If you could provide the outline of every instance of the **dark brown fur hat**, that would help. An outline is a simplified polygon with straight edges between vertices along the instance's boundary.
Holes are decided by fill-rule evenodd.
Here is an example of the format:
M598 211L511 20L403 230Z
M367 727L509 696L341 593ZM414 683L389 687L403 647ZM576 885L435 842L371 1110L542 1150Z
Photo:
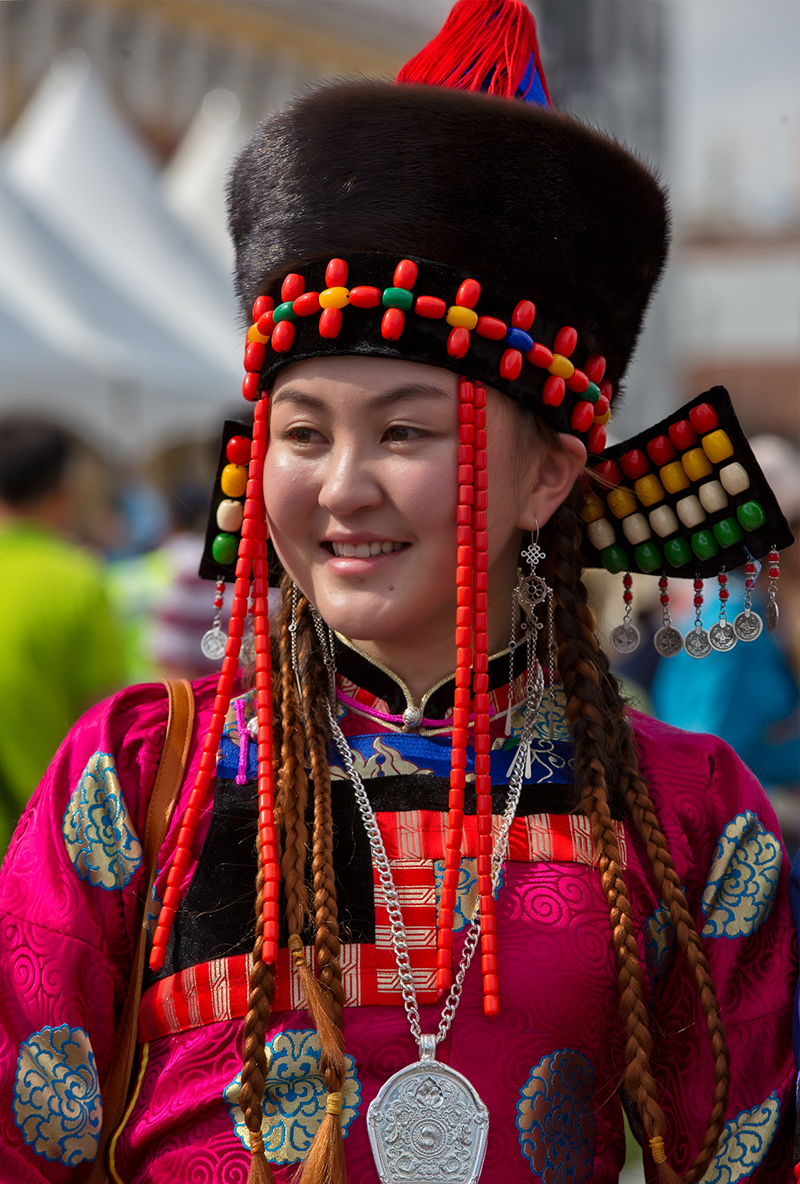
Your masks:
M260 293L279 297L280 282L290 270L309 275L309 264L368 251L434 261L508 293L510 300L530 299L550 326L572 325L578 331L581 357L600 352L607 360L606 376L616 386L625 370L667 251L668 219L664 194L652 172L612 139L562 113L535 105L482 94L436 87L363 81L333 84L316 90L264 121L237 161L230 182L230 219L237 252L236 284L245 316ZM299 352L275 356L268 346L265 373L309 353L298 338ZM469 366L444 354L425 360L469 373ZM477 311L503 318L504 310L491 308L482 297ZM525 401L527 395L496 379L492 384ZM456 292L431 291L452 303ZM317 353L329 352L334 343L320 341ZM375 283L351 274L350 283ZM337 352L349 352L345 338Z

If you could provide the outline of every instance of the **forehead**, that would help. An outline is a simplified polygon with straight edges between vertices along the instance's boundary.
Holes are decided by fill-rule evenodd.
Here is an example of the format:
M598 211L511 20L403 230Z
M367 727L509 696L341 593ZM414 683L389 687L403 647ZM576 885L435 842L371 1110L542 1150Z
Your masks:
M421 394L428 393L434 398L457 397L458 377L451 371L411 361L359 356L308 359L294 363L280 371L273 384L272 399L279 404L284 401L278 396L294 392L322 395L329 399L347 398L356 399L360 396L381 395L395 391Z

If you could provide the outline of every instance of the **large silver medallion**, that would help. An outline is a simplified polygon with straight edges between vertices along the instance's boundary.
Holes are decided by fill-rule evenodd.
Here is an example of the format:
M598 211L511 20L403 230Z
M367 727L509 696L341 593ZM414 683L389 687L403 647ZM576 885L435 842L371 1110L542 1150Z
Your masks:
M227 636L219 627L213 627L203 635L201 642L201 650L205 657L211 660L217 660L225 655Z
M638 648L640 641L640 634L638 628L629 622L625 622L612 629L610 636L610 643L615 650L622 654L628 654L633 652Z
M422 1059L400 1070L385 1083L369 1107L367 1117L369 1139L381 1184L477 1184L485 1158L489 1124L488 1111L471 1083L459 1072L433 1058L434 1038L423 1036Z
M664 625L656 633L653 640L654 646L659 655L666 658L674 656L683 649L683 638L680 632L670 625Z
M713 625L709 631L709 641L713 649L719 652L725 652L731 650L736 644L738 639L733 626L727 621L719 621Z
M765 613L767 630L772 634L778 629L779 615L778 603L774 600L770 600L767 605Z
M708 634L702 627L698 625L689 630L686 634L684 640L684 647L687 653L692 657L697 659L701 659L707 656L712 650L709 640Z
M761 617L754 611L750 609L745 609L737 615L734 621L734 627L737 637L744 642L749 642L758 638L762 631L763 625Z

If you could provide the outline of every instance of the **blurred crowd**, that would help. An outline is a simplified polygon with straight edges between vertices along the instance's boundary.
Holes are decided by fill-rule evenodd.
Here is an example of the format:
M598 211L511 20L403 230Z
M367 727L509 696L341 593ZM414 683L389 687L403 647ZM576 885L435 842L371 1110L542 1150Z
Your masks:
M4 852L17 819L68 728L95 702L123 685L166 677L198 678L220 667L201 653L200 642L213 620L214 586L197 576L218 449L218 440L171 447L134 472L114 470L82 442L56 425L39 420L17 418L0 421L0 546L5 604L0 673L0 852ZM781 555L777 597L780 613L777 631L698 662L684 653L660 660L651 642L663 619L656 580L634 576L634 618L643 640L633 655L607 650L633 705L679 727L721 735L760 779L774 801L791 852L800 844L800 547L797 543ZM754 451L796 535L800 529L800 452L781 437L763 436L753 442ZM589 577L602 632L607 636L623 616L620 580L595 571ZM671 623L685 633L693 621L691 581L669 581ZM703 612L707 629L719 614L716 589L709 580ZM767 573L757 581L754 608L765 615ZM729 585L733 604L743 600L743 581L732 572Z

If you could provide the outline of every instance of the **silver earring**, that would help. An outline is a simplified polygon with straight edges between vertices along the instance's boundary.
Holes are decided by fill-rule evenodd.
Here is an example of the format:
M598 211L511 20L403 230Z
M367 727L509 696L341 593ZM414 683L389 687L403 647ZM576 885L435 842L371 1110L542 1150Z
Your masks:
M335 712L336 696L334 646L333 632L325 623L315 606L311 605L309 600L312 619L321 647L323 655L323 661L328 675L329 691L329 700L332 708Z
M544 676L538 657L538 634L543 626L535 611L538 606L548 600L552 593L544 578L537 574L538 563L546 557L538 543L539 528L537 522L535 535L531 534L531 542L522 555L530 569L527 575L522 576L512 595L512 616L510 652L509 704L507 709L505 730L507 735L511 735L511 723L514 656L517 644L516 637L516 624L518 609L522 609L524 615L520 626L526 641L526 665L527 671L525 691L526 701L524 716L526 729L532 731L539 708L544 688ZM531 776L530 746L528 746L525 776Z

